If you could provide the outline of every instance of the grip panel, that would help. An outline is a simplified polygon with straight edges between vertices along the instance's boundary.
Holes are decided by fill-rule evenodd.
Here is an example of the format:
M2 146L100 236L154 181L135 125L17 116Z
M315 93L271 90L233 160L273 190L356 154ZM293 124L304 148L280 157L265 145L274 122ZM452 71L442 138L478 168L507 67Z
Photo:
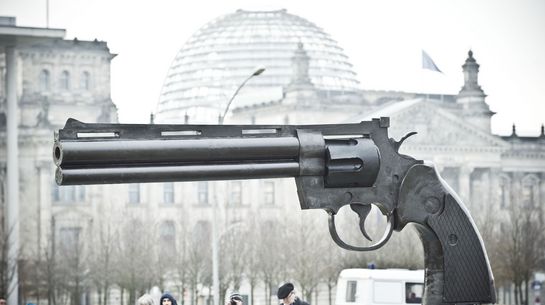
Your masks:
M444 254L444 277L445 281L444 292L444 297L445 301L458 303L473 302L491 302L491 298L490 283L491 283L489 266L484 248L478 233L469 217L450 193L444 197L444 211L438 215L431 216L428 220L428 224L436 234L441 243Z
M496 299L492 274L485 248L479 233L469 213L461 201L445 182L441 179L433 167L429 165L414 165L408 172L401 185L399 197L397 230L401 230L407 223L415 223L420 238L424 246L426 272L424 304L457 303L494 303Z

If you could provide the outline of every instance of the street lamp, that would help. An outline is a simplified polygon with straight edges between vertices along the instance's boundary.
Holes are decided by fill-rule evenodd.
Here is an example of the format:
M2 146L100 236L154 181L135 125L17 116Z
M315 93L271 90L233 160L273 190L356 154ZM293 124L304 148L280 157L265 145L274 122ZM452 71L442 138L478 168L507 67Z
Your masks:
M217 225L217 195L214 201L216 206L213 209L212 234L212 247L213 289L213 305L219 305L219 262L218 253L219 251ZM259 67L239 85L229 100L223 113L219 119L219 124L222 125L224 121L224 119L228 112L231 104L239 92L250 79L261 74L266 70L263 66ZM217 188L213 191L217 192Z
M225 116L226 116L232 103L234 99L245 84L252 78L261 74L265 71L265 67L260 66L249 76L239 85L229 100L225 109L224 110L223 114L221 115L219 125L223 124Z

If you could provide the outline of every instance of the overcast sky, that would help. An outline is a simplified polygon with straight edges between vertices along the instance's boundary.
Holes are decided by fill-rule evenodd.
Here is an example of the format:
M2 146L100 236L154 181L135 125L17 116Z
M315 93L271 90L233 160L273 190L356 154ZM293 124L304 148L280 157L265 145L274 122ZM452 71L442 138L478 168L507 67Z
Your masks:
M496 0L364 1L313 1L291 0L284 1L240 0L176 0L49 0L49 27L67 29L67 39L91 40L96 39L106 41L112 53L119 54L112 62L112 99L118 105L121 121L145 123L155 108L167 70L178 51L195 31L214 18L240 9L255 10L267 10L283 8L316 24L335 39L347 54L364 89L423 90L457 93L463 83L462 66L466 58L468 50L472 49L481 69L479 81L486 94L491 109L497 113L493 118L493 132L509 135L512 123L516 123L519 135L538 135L541 124L545 122L545 0ZM17 17L18 26L46 27L46 0L0 0L0 15ZM422 48L430 55L443 74L420 70Z

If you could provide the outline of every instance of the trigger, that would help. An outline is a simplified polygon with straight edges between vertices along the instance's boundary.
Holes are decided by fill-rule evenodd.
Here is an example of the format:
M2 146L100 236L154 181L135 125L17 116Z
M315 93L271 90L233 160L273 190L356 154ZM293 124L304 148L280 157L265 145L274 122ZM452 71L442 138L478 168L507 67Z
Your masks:
M363 235L367 240L372 241L372 240L365 230L365 221L367 217L371 210L371 205L350 204L351 209L358 214L359 218L359 224L360 230Z

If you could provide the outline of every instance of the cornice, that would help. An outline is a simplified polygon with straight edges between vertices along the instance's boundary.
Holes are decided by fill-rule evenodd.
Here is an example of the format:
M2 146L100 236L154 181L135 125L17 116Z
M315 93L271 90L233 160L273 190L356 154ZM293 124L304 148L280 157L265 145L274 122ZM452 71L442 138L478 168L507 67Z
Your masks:
M502 159L507 158L514 158L521 159L519 158L532 159L540 159L545 161L545 151L534 152L528 151L510 151L506 152L501 155Z
M405 144L402 146L404 150L436 152L462 152L466 153L470 152L477 153L495 153L501 155L503 150L502 148L495 146L477 146L441 145L415 145Z

